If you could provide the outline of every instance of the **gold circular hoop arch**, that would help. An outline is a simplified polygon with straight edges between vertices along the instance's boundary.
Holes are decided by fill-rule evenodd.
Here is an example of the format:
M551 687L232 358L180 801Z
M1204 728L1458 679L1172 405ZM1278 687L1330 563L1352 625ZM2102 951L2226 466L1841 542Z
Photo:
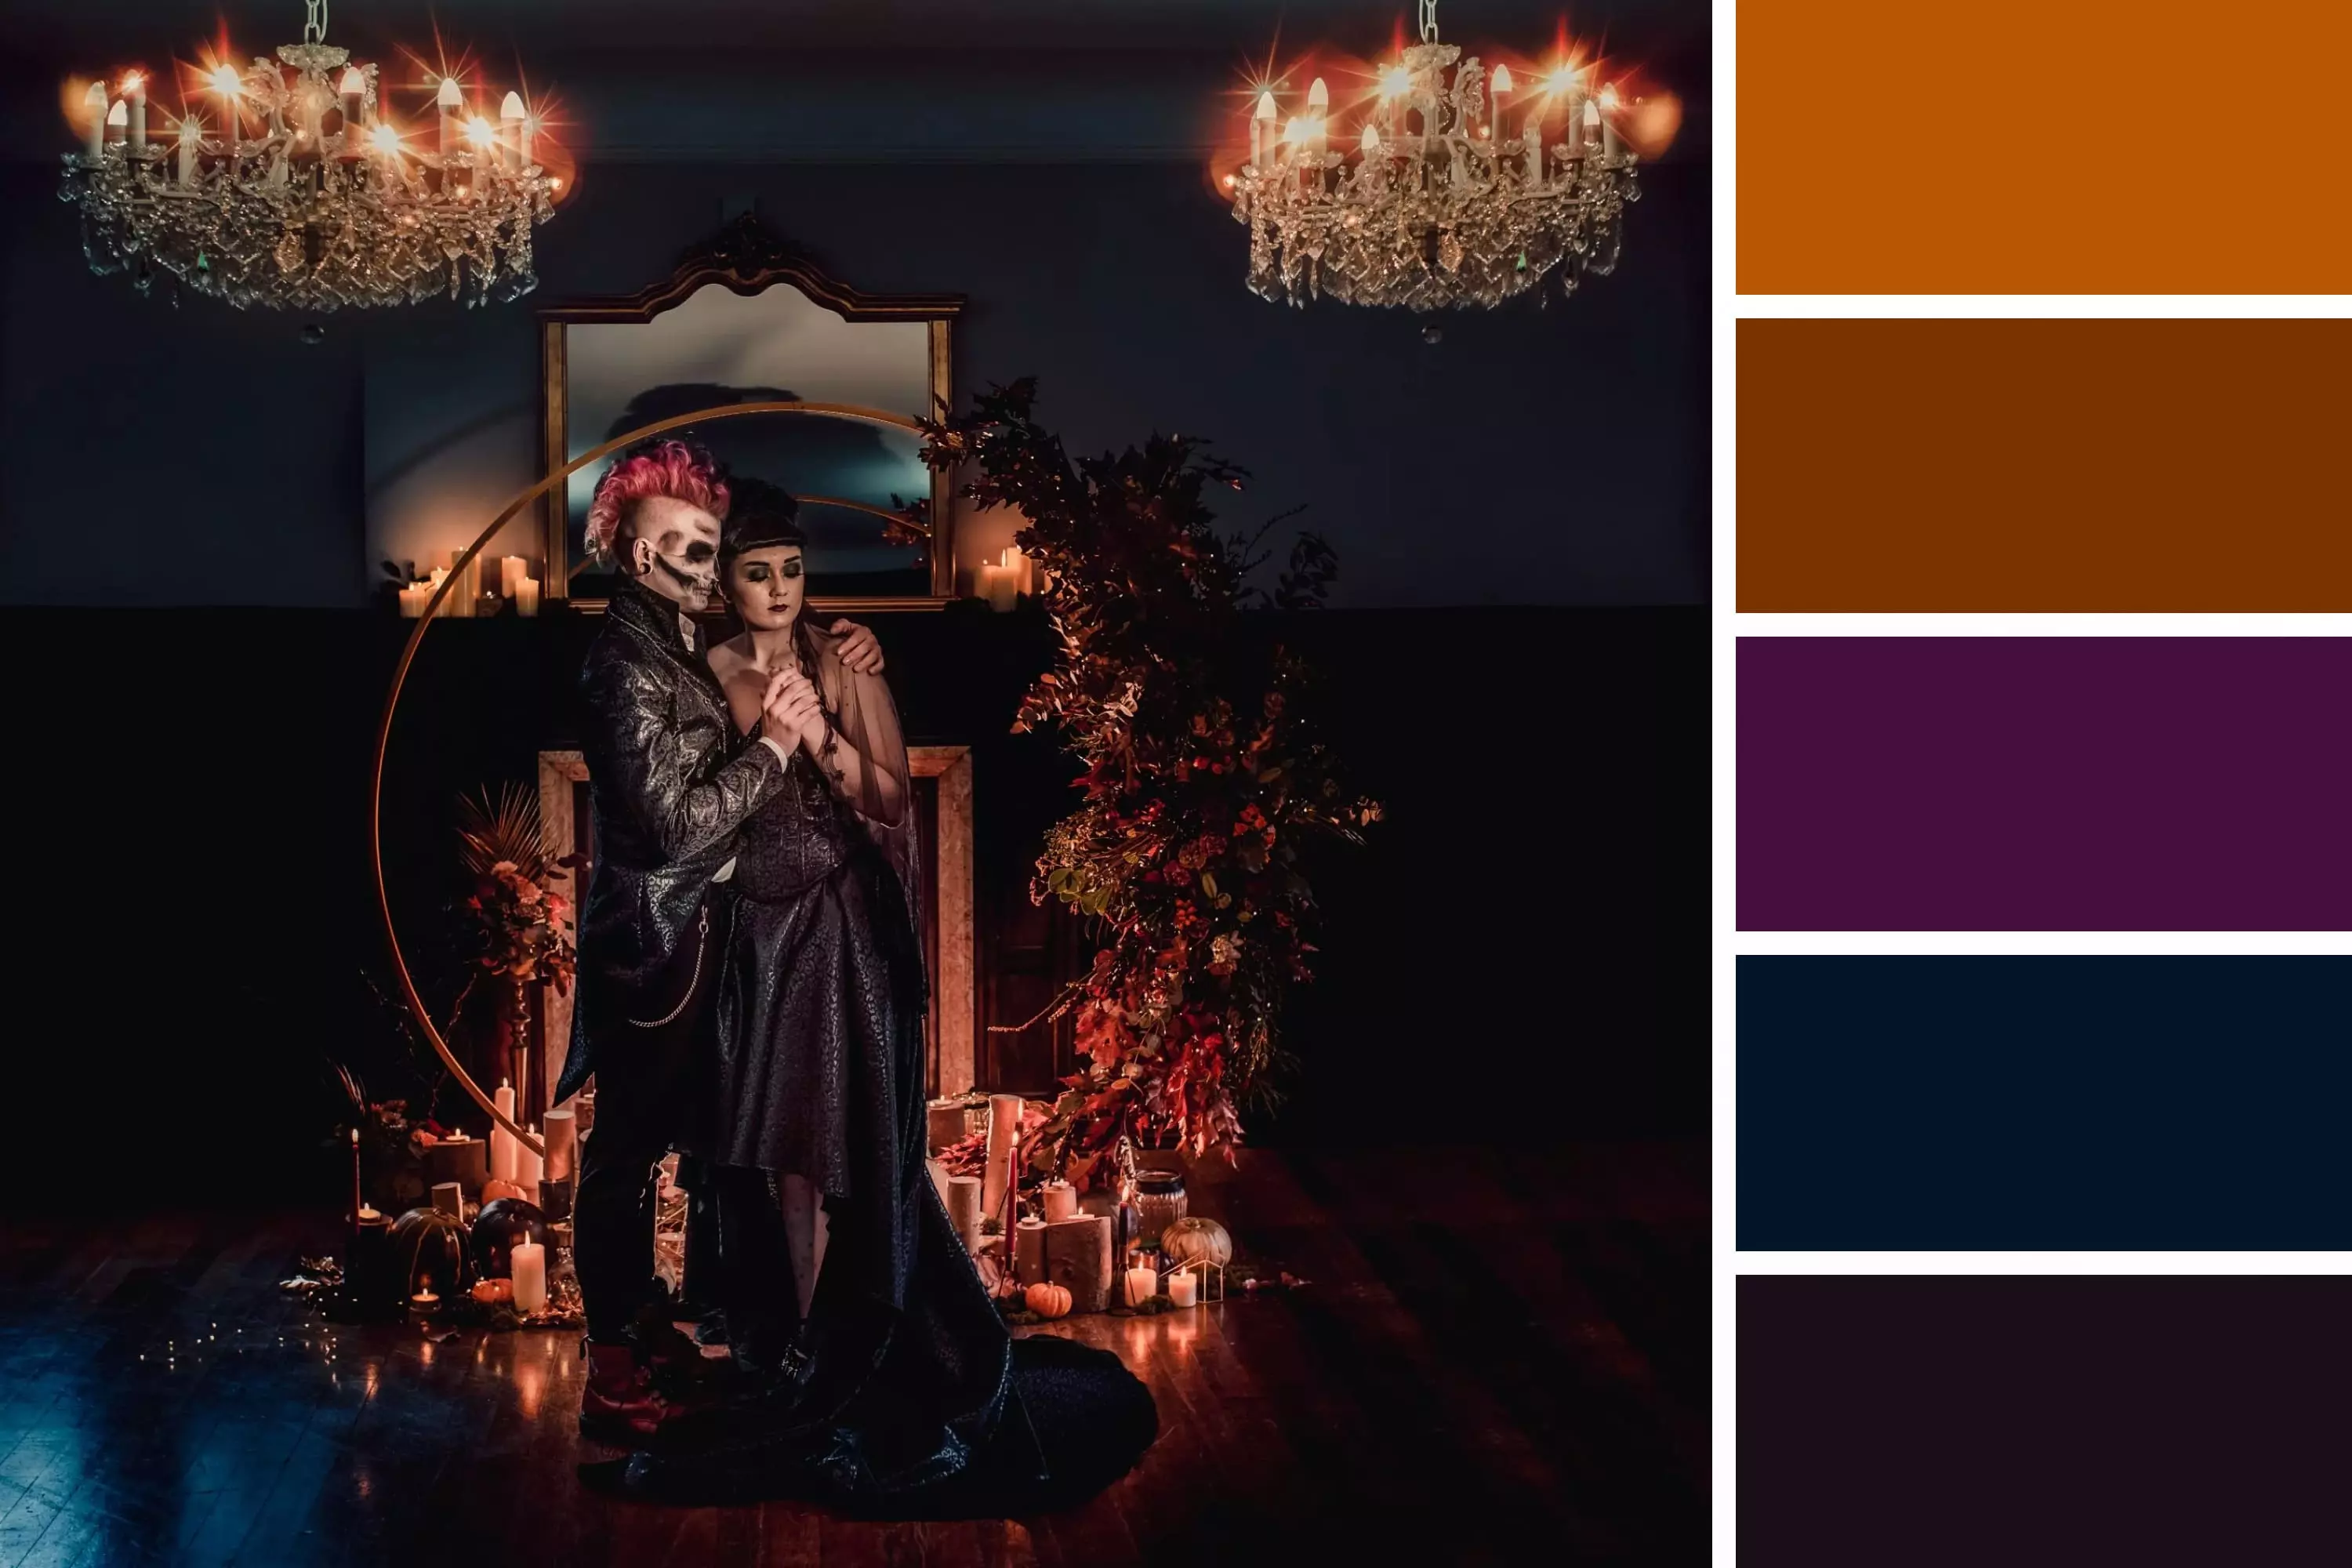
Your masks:
M597 446L515 496L458 557L427 603L398 660L378 727L371 773L370 803L371 866L381 923L404 1002L446 1068L489 1118L543 1159L544 1143L500 1111L457 1058L432 1018L417 991L396 931L384 879L381 826L383 771L393 724L406 679L422 640L443 602L467 568L514 517L579 469L637 440L678 427L760 414L824 416L894 426L920 434L919 422L905 416L855 405L782 400L735 405L675 416L640 426ZM810 495L805 502L845 507L887 518L896 515L861 503Z

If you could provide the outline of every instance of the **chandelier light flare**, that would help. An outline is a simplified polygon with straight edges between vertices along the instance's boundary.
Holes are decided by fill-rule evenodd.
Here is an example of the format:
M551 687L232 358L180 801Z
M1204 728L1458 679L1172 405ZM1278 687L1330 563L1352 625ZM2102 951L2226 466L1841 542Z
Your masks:
M241 68L227 58L178 68L176 121L161 137L149 135L150 79L138 69L90 84L79 105L82 146L66 156L60 199L79 206L85 252L95 273L128 270L143 294L161 274L230 304L318 311L412 304L442 293L474 305L515 299L535 288L531 230L549 216L563 182L539 163L543 128L520 91L507 91L492 110L485 84L448 72L429 82L435 125L407 132L391 115L375 63L352 63L346 49L326 44L327 0L310 0L302 40Z
M1286 108L1267 86L1251 106L1248 163L1226 179L1235 219L1251 229L1247 285L1261 297L1302 307L1313 298L1423 311L1496 305L1535 289L1555 271L1570 294L1583 274L1608 275L1619 258L1624 206L1638 198L1637 157L1619 135L1617 85L1593 81L1595 67L1568 59L1526 80L1500 63L1491 71L1438 37L1435 0L1421 0L1419 41L1378 70L1360 128L1340 126L1324 78L1314 78L1303 106Z

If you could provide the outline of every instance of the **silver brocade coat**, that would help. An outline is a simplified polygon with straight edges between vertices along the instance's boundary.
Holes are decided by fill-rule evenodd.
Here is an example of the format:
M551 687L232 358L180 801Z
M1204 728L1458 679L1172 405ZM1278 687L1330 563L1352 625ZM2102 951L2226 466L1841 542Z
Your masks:
M772 749L736 733L719 685L701 655L684 647L676 605L625 580L614 588L605 623L586 655L581 681L586 715L583 740L593 816L592 876L581 912L572 1039L554 1099L567 1098L584 1085L605 1042L631 1029L625 1018L656 1018L676 1005L686 982L672 962L693 933L713 877L733 852L737 832L782 786L785 771Z

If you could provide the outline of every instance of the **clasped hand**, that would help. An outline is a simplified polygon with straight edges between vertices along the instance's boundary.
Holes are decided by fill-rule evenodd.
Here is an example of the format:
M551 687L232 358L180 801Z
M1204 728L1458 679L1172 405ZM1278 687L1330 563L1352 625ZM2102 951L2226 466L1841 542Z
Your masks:
M796 667L780 669L768 682L762 706L761 734L789 748L814 745L824 735L825 721L821 700L814 686Z

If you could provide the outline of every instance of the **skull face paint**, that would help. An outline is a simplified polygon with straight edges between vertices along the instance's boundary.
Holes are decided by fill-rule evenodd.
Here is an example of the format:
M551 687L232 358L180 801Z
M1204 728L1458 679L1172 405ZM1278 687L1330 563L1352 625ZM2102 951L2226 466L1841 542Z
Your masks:
M648 496L637 501L628 521L627 561L643 585L691 614L707 609L716 595L720 523L710 512L691 503L668 496Z

